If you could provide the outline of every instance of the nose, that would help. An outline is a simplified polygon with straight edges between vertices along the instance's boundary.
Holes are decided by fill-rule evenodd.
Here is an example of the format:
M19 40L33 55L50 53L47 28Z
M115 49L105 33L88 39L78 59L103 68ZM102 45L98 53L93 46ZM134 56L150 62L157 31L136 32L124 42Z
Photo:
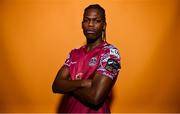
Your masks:
M90 20L88 24L88 26L94 26L94 24L93 20Z

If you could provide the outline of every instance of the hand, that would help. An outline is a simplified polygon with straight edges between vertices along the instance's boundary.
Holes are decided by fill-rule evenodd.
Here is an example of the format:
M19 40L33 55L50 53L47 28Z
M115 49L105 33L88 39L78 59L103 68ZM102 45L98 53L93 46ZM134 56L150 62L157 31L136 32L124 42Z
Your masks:
M92 86L92 80L82 80L82 82L81 86L83 87L87 87L87 88Z

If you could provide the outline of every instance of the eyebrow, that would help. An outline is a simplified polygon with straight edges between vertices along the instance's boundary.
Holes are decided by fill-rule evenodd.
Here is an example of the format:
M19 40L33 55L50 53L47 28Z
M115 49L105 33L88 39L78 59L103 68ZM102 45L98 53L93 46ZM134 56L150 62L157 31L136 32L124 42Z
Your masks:
M101 19L101 17L95 16L86 16L83 18L94 19Z

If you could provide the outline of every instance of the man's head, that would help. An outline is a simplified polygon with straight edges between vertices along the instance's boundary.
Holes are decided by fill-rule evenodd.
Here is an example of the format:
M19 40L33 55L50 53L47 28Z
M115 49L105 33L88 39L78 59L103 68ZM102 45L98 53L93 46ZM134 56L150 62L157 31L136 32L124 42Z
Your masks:
M83 31L85 36L86 36L87 40L90 40L95 41L100 38L104 40L105 40L106 26L106 20L105 11L100 5L96 4L92 5L91 5L87 7L84 11L83 19L82 24Z

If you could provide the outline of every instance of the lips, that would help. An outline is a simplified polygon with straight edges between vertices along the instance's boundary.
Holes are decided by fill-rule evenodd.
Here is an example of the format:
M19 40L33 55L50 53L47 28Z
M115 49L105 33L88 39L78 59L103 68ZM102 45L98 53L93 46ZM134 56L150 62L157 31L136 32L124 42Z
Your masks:
M91 34L97 33L93 30L87 30L86 33Z

